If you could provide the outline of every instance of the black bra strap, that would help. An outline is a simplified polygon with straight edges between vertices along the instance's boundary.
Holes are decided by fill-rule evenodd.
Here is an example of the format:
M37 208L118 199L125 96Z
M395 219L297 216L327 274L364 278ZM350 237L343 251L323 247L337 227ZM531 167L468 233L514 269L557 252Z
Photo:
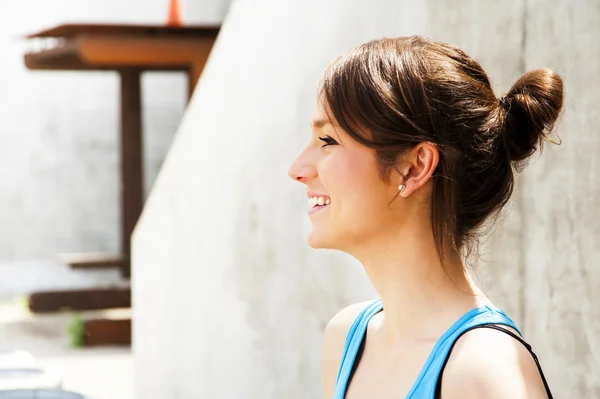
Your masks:
M467 332L479 328L488 328L497 330L509 335L523 344L532 356L536 364L546 391L548 399L553 399L551 392L545 377L538 359L531 346L518 335L507 329L494 324L482 324L467 329L461 333L453 343L440 371L436 385L435 398L440 399L441 397L441 387L442 375L454 346L460 337Z

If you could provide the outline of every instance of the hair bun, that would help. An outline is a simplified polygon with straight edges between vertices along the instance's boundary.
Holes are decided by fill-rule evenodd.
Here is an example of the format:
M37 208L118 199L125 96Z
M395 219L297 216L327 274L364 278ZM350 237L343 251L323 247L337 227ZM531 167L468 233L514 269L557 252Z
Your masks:
M534 153L538 145L548 134L552 129L561 111L563 103L563 81L557 73L549 69L537 69L526 73L514 84L506 95L500 100L500 104L507 112L504 130L504 139L510 160L516 162L524 160Z

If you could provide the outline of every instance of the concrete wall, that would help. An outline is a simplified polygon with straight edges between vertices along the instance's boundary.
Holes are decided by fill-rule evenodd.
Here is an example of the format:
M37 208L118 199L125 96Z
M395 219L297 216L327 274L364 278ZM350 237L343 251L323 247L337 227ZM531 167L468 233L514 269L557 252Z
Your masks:
M600 398L600 301L595 292L600 286L600 176L598 172L600 114L597 110L600 93L599 79L600 63L600 4L595 1L529 1L527 5L527 28L525 40L525 53L526 67L530 68L546 64L561 72L566 82L566 111L560 125L559 133L564 142L562 146L548 149L539 162L534 163L523 177L521 203L523 221L521 253L525 264L523 300L521 304L524 314L524 328L543 355L543 360L561 395L556 397Z
M139 23L162 23L166 20L168 0L100 1L56 0L20 0L0 2L0 148L0 275L8 277L0 279L0 296L19 294L37 288L57 286L77 286L118 279L117 272L74 273L53 263L58 252L98 251L117 252L119 248L118 115L118 79L115 73L35 72L26 70L22 59L28 45L19 37L64 22ZM143 77L145 187L149 192L184 111L187 93L187 80L183 73L150 73ZM219 23L225 15L230 0L181 0L183 16L186 23Z
M592 300L593 288L600 284L600 272L592 268L600 259L595 240L600 240L600 220L593 216L600 200L594 153L580 150L599 147L594 133L600 126L594 101L598 96L597 79L600 27L596 24L600 11L592 1L513 2L472 0L459 2L369 1L294 2L238 0L232 7L220 37L166 159L134 237L134 347L136 358L136 389L140 398L182 398L205 397L234 398L320 398L319 362L322 332L327 320L345 304L374 297L360 266L341 254L310 250L304 242L308 224L303 188L287 179L286 168L307 140L317 83L326 64L358 43L377 37L420 33L457 44L479 59L492 78L500 96L526 69L541 66L555 67L565 78L568 97L565 115L559 130L564 140L563 147L547 148L543 157L534 159L529 170L519 178L518 187L501 225L482 247L484 251L477 272L493 299L517 320L540 356L556 397L600 398L599 303Z

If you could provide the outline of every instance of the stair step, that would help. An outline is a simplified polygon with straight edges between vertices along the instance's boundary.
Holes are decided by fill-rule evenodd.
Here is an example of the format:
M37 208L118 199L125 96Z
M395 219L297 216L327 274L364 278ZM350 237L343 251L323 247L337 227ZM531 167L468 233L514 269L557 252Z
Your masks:
M70 253L60 254L58 257L60 263L68 265L73 269L82 269L105 268L117 268L121 267L124 261L121 256L113 254L95 252L97 253Z
M130 288L98 288L94 289L52 291L38 292L32 293L29 297L29 308L31 312L38 313L54 312L64 310L96 310L118 308L127 308L131 306L131 292Z
M117 319L112 319L106 318L104 319L95 319L84 321L84 331L83 346L87 347L105 345L131 345L131 318Z

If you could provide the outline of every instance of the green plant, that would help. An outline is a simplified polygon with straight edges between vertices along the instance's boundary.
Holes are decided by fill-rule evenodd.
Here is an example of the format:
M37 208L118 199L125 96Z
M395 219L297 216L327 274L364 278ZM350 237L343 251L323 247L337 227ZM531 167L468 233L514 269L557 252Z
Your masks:
M84 343L84 333L85 335L84 322L83 317L78 313L74 313L71 315L71 319L68 326L68 332L70 337L70 341L71 347L76 348L83 347Z

